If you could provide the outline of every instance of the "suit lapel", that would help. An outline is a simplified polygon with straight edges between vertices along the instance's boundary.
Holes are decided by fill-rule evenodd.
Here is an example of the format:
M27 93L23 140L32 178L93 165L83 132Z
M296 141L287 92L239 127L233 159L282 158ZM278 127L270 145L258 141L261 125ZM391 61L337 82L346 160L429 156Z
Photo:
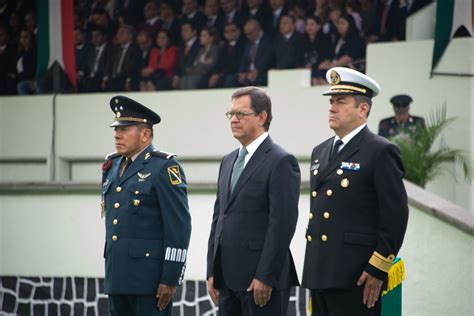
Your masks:
M239 192L244 186L247 181L253 176L260 165L265 161L267 157L267 153L272 149L273 142L269 135L257 149L250 159L245 167L234 188L234 189L230 195L229 199L227 203L226 208L227 209L234 199L235 199ZM232 167L228 169L232 169Z
M151 145L145 149L131 164L125 172L121 178L119 178L119 185L120 185L132 176L138 174L136 173L143 169L148 162L150 158L145 159L145 156L149 157L149 153L148 155L146 154L152 151L153 151L154 147Z
M368 129L367 127L364 127L359 133L350 140L348 144L346 144L342 150L338 152L336 156L329 162L329 154L332 149L332 142L329 142L330 146L326 146L326 153L325 155L328 162L325 168L321 172L317 178L315 182L315 187L317 187L322 180L332 172L339 167L341 163L349 158L359 151L360 147L360 143L367 133Z

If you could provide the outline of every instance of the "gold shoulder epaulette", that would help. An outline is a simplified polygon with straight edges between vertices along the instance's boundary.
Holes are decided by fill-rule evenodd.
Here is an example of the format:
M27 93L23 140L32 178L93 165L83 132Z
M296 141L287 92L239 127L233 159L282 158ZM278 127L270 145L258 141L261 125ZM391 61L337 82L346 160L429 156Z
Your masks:
M155 150L151 152L152 155L163 158L168 159L169 159L173 158L177 156L176 154L163 151L157 150Z
M110 153L105 156L105 160L113 159L114 158L119 156L121 155L116 152L111 152L113 153Z

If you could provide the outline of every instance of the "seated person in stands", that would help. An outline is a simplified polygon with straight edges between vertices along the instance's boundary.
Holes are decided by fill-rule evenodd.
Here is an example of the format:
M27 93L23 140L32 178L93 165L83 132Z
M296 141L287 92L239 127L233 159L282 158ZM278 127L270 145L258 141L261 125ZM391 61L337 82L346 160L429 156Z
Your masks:
M35 80L36 68L37 64L36 45L35 37L33 33L29 30L25 28L20 33L18 53L18 56L16 64L16 69L17 91L19 95L25 95L34 93L36 88Z
M249 19L244 26L244 32L248 42L245 44L244 53L240 64L238 80L240 85L245 86L251 85L262 86L267 85L267 80L268 70L273 66L274 60L273 45L271 37L261 30L259 22L254 19Z
M93 28L91 31L91 42L93 46L84 62L84 76L79 83L80 92L98 92L102 90L101 86L103 77L105 73L106 64L110 57L112 51L111 46L107 41L106 31L101 28Z
M124 25L117 30L116 39L117 45L113 47L110 59L107 62L105 74L102 80L102 87L103 91L127 91L138 90L138 87L134 86L140 70L140 51L134 40L134 28L128 25Z
M141 31L145 31L150 34L153 39L161 28L161 22L159 12L159 7L154 1L150 1L145 4L143 11L143 15L146 19L144 22L137 26L137 33L140 33Z
M237 78L239 69L240 61L243 55L244 44L243 39L240 35L240 31L236 24L230 23L225 26L224 33L225 43L221 49L220 52L219 62L215 70L209 79L208 84L209 88L218 87L238 87L238 82Z
M303 48L305 68L311 69L311 76L313 84L317 84L316 74L320 63L324 60L332 60L332 52L330 40L322 31L321 19L316 16L307 16L305 23L305 28L306 32L304 35Z
M142 79L140 83L140 91L169 90L171 89L171 81L173 77L173 71L176 63L178 51L176 47L171 44L170 32L164 29L159 31L156 37L156 47L152 48L150 53L148 65L140 71Z
M172 89L179 89L181 85L180 83L181 77L185 74L185 70L193 64L195 60L200 46L196 36L197 32L195 27L191 20L183 20L181 27L181 43L178 48L178 55L174 71L174 75L172 81Z
M215 28L204 27L201 31L199 40L200 42L200 47L194 62L190 66L185 68L185 72L181 79L181 89L191 89L204 88L208 87L208 80L211 74L215 69L218 62L219 52L219 48L217 44L217 32Z
M279 28L279 32L276 36L274 41L275 65L277 69L292 69L304 66L303 39L303 35L296 31L295 22L295 18L290 15L284 15L280 17Z
M314 80L312 81L316 84L327 84L325 77L328 69L339 66L346 66L361 71L365 69L360 69L359 65L363 64L361 60L365 55L365 44L362 38L361 38L353 20L351 16L345 15L339 18L337 26L339 37L333 51L335 57L331 60L327 59L320 64Z

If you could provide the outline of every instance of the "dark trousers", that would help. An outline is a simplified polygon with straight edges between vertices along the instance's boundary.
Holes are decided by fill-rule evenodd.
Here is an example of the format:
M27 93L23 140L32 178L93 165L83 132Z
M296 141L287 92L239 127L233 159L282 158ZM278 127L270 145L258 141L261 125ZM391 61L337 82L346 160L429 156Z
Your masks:
M157 298L153 295L109 295L109 310L111 316L172 316L172 300L163 311L159 311L157 307Z
M256 306L254 298L253 292L239 291L233 291L227 288L219 289L219 316L286 316L289 299L290 289L276 290L272 290L270 301L263 307Z
M363 285L353 289L335 289L311 290L312 310L312 315L317 316L345 316L349 315L360 316L381 316L381 298L379 298L374 307L369 309L362 301L363 297L363 291L364 287Z

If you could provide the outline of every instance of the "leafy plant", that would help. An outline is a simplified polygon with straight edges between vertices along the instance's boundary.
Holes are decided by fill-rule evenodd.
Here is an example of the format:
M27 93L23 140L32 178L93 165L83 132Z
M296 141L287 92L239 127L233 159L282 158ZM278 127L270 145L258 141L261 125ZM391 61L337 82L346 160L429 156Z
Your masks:
M454 161L462 167L464 175L466 181L470 181L472 177L471 171L466 159L460 150L450 148L447 144L442 135L444 129L456 119L454 118L446 118L446 105L444 104L441 108L432 112L427 121L426 127L416 134L410 137L408 131L401 130L401 133L391 140L399 146L406 171L405 178L406 179L424 188L428 182L443 174L446 170L442 168L441 164L445 162ZM433 148L434 143L440 137L438 149ZM452 174L452 175L456 181L456 175Z

